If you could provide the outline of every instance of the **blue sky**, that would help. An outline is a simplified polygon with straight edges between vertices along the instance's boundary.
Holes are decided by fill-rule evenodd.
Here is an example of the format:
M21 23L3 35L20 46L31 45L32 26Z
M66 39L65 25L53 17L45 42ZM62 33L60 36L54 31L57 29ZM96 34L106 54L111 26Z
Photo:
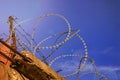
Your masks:
M120 62L119 64L120 58L120 12L120 0L58 0L18 0L20 1L12 0L0 0L0 33L4 33L3 32L7 33L9 28L7 22L8 18L10 15L15 16L18 18L18 21L21 21L26 19L40 16L46 14L51 13L55 13L60 14L64 16L68 19L71 24L72 29L80 29L80 33L79 33L85 40L87 44L88 48L89 56L94 59L96 64L100 70L106 70L105 73L108 68L110 72L111 70L111 76L113 72L116 77L112 79L112 78L109 80L119 80L120 78ZM70 53L74 52L78 52L80 47L77 43L79 43L77 39L75 42L75 43L71 41L71 45L69 43L64 46L63 47L62 49L63 51L65 46L66 49L66 47L68 48L67 51L71 51ZM67 28L64 28L65 24L61 25L60 23L54 26L63 26L63 27L59 27L59 29L54 27L53 31L49 31L53 28L45 27L45 31L47 31L51 33L54 33L54 31L59 31L57 32L63 31L65 30L62 30ZM45 25L43 21L42 26L46 25L44 26L46 26L50 24L50 21L46 24ZM29 27L24 27L24 29L29 31L28 28ZM66 46L71 46L73 47L68 47ZM75 80L71 78L70 80ZM54 25L55 24L51 24L52 25Z

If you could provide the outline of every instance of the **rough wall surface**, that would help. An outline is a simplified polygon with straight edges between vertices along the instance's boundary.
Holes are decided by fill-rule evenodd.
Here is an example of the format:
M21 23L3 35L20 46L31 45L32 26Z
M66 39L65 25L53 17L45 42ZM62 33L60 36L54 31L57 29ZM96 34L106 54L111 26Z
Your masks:
M19 74L16 70L11 68L7 66L1 62L0 63L0 80L30 80L24 77L24 76Z
M20 56L17 56L13 59L16 60L16 61L24 64L17 65L15 68L12 68L4 63L2 62L0 62L0 80L66 80L58 74L47 65L43 62L41 61L37 58L31 53L27 51L23 51L19 54L21 54L25 56L31 60L33 62L27 62L23 60ZM24 77L23 75L24 73ZM20 74L21 73L23 74Z

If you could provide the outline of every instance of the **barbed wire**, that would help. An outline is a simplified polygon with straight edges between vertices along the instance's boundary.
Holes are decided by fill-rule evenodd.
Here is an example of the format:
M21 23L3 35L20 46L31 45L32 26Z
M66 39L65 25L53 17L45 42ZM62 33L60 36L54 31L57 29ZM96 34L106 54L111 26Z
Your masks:
M86 76L84 75L94 74L99 76L100 77L99 80L103 79L108 80L109 80L108 77L105 76L99 73L93 72L87 72L83 74L82 73L79 77L79 80L81 80L81 77Z
M71 26L68 20L63 16L59 14L48 14L35 18L33 18L22 21L15 25L15 28L20 25L24 23L32 20L39 19L40 21L47 17L51 16L55 16L59 17L64 20L68 27L68 33L65 39L65 40L62 41L57 44L53 45L52 47L56 47L62 45L64 42L65 41L69 38L71 31ZM31 40L34 40L34 34L37 28L38 28L37 24L33 29L32 35L32 39ZM51 47L51 46L48 46L46 47L42 47L47 49ZM31 41L31 46L32 44L32 42L34 41Z
M65 75L63 77L67 79L68 78L72 76L75 76L76 74L76 80L82 79L80 78L82 77L89 74L95 74L96 76L96 80L103 79L107 80L109 79L105 76L99 73L97 69L93 59L92 59L88 56L88 52L87 45L84 39L79 34L80 30L73 30L71 29L71 25L69 21L63 16L59 14L47 14L39 17L33 18L32 18L19 22L20 23L15 22L14 28L16 32L17 37L16 37L18 48L24 50L28 50L34 54L34 55L38 53L39 52L41 51L39 50L45 50L43 49L47 50L49 49L52 51L49 54L44 56L43 54L40 54L42 58L42 61L46 62L46 60L54 54L55 54L56 51L69 40L72 40L70 39L76 36L81 42L84 50L84 54L83 55L77 54L66 54L58 56L53 59L48 64L51 67L57 60L68 57L78 57L80 60L78 66L75 67L78 69L73 72ZM42 20L48 17L50 17L51 16L55 16L60 18L66 23L67 27L67 31L59 33L60 34L54 34L47 37L37 43L36 42L34 38L35 34L35 33L37 30L39 26L38 26ZM22 28L21 24L34 20L38 19L36 20L38 20L34 27L33 26L32 34L28 33L23 29L25 28ZM86 65L89 66L87 67L92 66L93 66L94 70L94 72L88 72L80 75L80 72L84 70ZM46 43L49 40L53 38L57 38L53 41L53 44L51 45L42 46L42 44ZM0 35L1 38L4 34L6 37L10 37L10 35L6 35L5 33L1 34ZM65 38L61 41L58 40L60 40L62 36L64 36L65 34ZM90 61L90 63L91 64L87 65L87 61ZM21 35L25 40L25 41L20 38ZM20 27L20 29L24 32L22 32L17 28ZM33 45L34 44L36 45Z

